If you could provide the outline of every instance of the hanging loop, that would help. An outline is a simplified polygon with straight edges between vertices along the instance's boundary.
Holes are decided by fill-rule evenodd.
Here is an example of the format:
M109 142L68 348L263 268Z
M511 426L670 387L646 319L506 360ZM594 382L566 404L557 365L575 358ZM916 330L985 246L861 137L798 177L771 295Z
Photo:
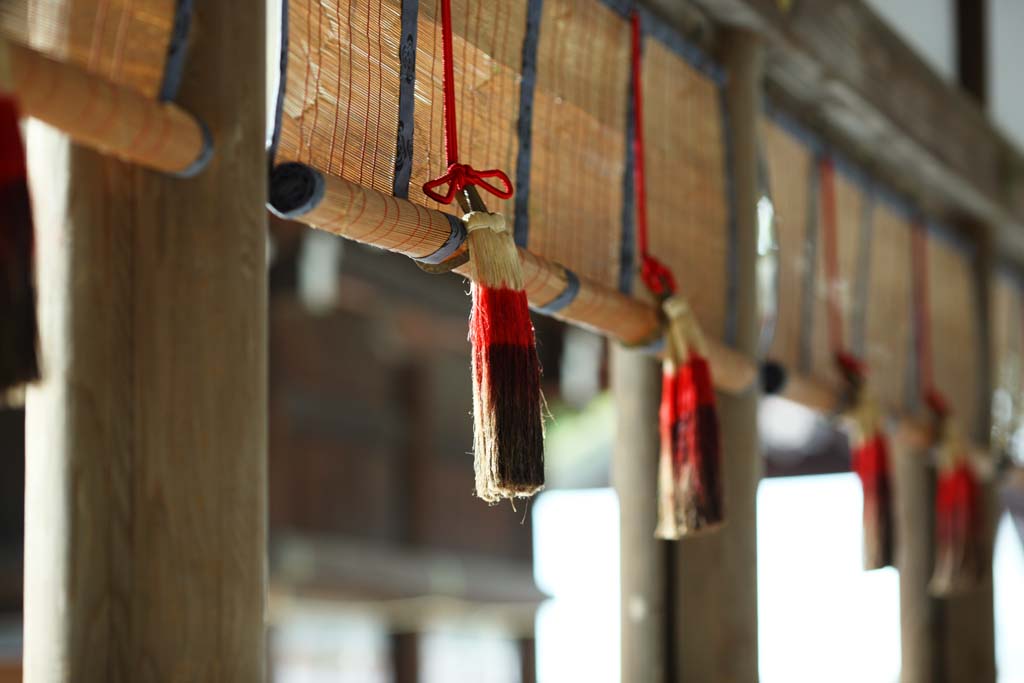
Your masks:
M423 186L424 193L433 200L443 204L451 204L457 194L469 186L474 185L502 199L512 198L514 190L511 181L505 173L498 169L492 169L479 171L466 164L455 162L449 165L445 174L432 180L427 181ZM446 185L448 189L442 194L435 190ZM497 179L501 186L487 182L487 179Z

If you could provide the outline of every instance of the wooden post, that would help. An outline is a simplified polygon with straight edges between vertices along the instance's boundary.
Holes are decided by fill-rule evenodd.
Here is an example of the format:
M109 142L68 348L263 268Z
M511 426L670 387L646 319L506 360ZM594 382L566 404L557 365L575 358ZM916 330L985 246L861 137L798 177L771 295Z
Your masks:
M674 648L679 681L754 682L758 680L756 519L756 493L761 471L757 429L758 387L737 395L718 394L723 448L723 472L726 524L716 533L681 541L676 548L677 598L674 615L678 638ZM760 38L747 30L733 29L724 37L725 65L730 75L726 95L733 155L737 232L737 350L751 357L756 356L758 333L755 272L759 186L757 174L757 130L761 110L762 60Z
M944 630L942 637L946 681L950 683L996 683L994 601L992 577L990 571L976 590L944 600L942 626ZM977 314L976 318L979 347L981 355L977 399L978 413L973 416L965 415L963 425L973 437L975 443L987 446L990 440L991 420L991 401L995 369L993 365L991 332L992 326L990 306L991 298L990 282L995 270L992 243L988 230L976 229L978 235L974 274ZM991 560L994 541L994 534L1000 511L995 483L983 480L984 534L982 545Z
M266 505L266 327L264 3L196 3L193 38L179 103L207 123L216 142L216 153L208 168L194 180L180 180L131 167L76 147L44 124L31 122L28 139L30 176L36 211L39 293L44 381L27 392L24 664L26 683L164 681L262 681L265 671Z
M894 494L896 517L896 561L899 573L901 634L901 683L932 683L939 680L937 673L941 668L941 602L929 594L928 587L932 572L935 548L933 527L935 477L927 452L921 449L921 442L917 431L904 425L893 440Z
M419 683L420 675L420 635L415 632L396 632L391 635L391 649L392 679L394 683Z
M658 418L661 385L660 366L657 360L643 353L612 344L611 361L611 382L616 404L616 435L613 453L612 478L618 496L620 512L621 680L660 683L666 680L666 543L655 539L654 532L657 522L657 480L659 449Z

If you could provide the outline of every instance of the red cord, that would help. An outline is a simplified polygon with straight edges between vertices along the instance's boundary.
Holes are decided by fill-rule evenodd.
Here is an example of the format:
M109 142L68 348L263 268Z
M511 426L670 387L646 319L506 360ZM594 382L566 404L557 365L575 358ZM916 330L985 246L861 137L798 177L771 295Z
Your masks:
M458 142L454 79L452 22L450 0L441 0L442 23L444 119L447 170L443 175L427 182L423 186L423 191L429 198L444 204L449 204L454 200L455 194L470 185L475 185L504 200L512 197L514 191L511 181L505 173L498 169L478 171L467 164L461 164L458 160ZM500 181L503 188L486 182L486 178L494 178ZM434 190L447 184L448 188L444 195Z
M822 216L822 233L827 284L826 299L829 339L834 358L841 372L850 380L862 379L866 371L863 361L844 348L843 337L843 324L838 284L839 280L837 222L837 208L835 186L834 162L830 156L826 155L819 160L819 187Z
M915 344L919 367L919 391L927 406L938 416L946 416L949 411L948 404L945 398L935 387L933 379L932 349L930 335L930 321L928 288L927 247L925 228L919 221L915 221L912 227L912 260L914 283L914 311L917 333Z
M633 139L634 175L636 203L637 244L641 260L641 278L650 291L656 296L665 297L672 295L676 289L675 279L668 267L649 253L645 171L641 73L642 57L640 15L634 10L631 15L632 41L632 96L635 122Z

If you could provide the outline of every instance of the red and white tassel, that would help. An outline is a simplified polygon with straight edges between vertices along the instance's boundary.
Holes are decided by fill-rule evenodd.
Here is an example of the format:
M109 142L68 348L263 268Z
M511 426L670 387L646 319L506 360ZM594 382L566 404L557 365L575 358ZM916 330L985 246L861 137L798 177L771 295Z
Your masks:
M853 427L850 431L851 467L860 480L863 494L863 539L864 569L871 570L894 565L894 518L888 438L883 429L877 407L871 399L861 395L852 414Z
M942 427L942 440L937 450L937 468L935 510L935 535L936 551L934 568L929 591L940 597L953 595L976 588L984 579L987 565L982 540L984 525L982 516L981 491L977 476L971 464L967 446L953 429L950 420L946 418Z
M681 297L671 296L662 304L668 323L666 338L666 352L663 368L662 399L660 409L659 520L655 535L660 538L674 540L719 526L724 521L723 496L720 468L720 450L719 427L712 379L706 356L706 344L692 311Z
M543 425L540 368L517 249L501 215L476 211L466 215L468 248L474 273L472 289L473 307L470 320L470 339L472 346L474 411L474 447L477 496L489 502L497 502L505 498L529 497L544 486Z
M0 309L3 313L0 317L0 401L6 390L38 378L37 327L34 276L33 272L34 238L24 150L21 139L18 108L10 89L11 84L6 44L0 41Z

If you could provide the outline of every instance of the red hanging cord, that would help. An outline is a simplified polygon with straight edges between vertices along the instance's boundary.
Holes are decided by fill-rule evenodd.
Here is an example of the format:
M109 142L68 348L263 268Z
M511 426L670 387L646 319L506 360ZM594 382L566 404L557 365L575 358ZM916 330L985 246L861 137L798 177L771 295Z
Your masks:
M928 292L927 241L924 225L919 221L915 221L912 227L912 260L914 283L914 311L917 333L915 343L919 372L919 392L927 405L937 416L945 416L948 412L948 405L945 398L935 387L933 379L932 349L930 335L930 317Z
M442 22L444 120L447 170L443 175L427 182L423 186L423 191L429 198L444 204L450 204L457 193L470 185L475 185L502 199L509 199L513 194L513 187L509 178L502 170L494 169L479 171L466 164L459 163L456 106L455 102L451 0L441 0ZM488 177L496 179L504 186L500 187L487 182ZM447 184L448 188L444 195L434 190Z
M631 15L632 41L632 97L635 122L632 144L633 150L636 211L637 244L641 261L641 278L650 291L657 297L667 297L674 293L676 288L674 277L666 265L651 255L649 250L646 193L644 147L644 136L641 75L642 69L642 51L640 17L634 10Z
M835 187L834 163L831 156L823 155L819 161L819 187L822 216L822 234L827 285L826 300L829 339L834 358L841 371L849 378L861 378L865 371L862 361L845 348L843 340L843 326L841 304L839 297L839 269L838 264L837 209Z

